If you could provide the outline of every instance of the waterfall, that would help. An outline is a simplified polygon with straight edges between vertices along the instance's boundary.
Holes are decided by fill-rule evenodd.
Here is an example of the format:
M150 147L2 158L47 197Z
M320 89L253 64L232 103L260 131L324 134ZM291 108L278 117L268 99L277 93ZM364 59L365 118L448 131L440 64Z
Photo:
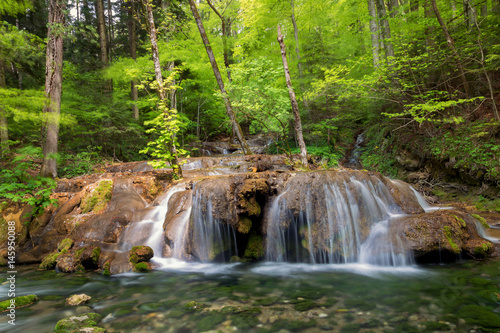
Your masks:
M129 224L122 234L119 243L122 251L127 251L134 246L145 245L149 246L153 249L155 257L162 257L163 247L163 227L165 216L168 210L168 203L173 194L183 190L183 184L178 185L173 187L166 193L158 206L150 207L141 220L141 221Z
M191 228L189 237L192 237L192 254L202 262L216 261L229 262L233 255L238 256L237 248L236 235L234 228L230 225L220 221L213 216L213 207L211 198L203 195L201 190L195 190L191 213Z
M386 186L377 177L358 179L355 175L341 181L324 181L320 195L314 193L310 186L301 190L301 211L292 210L287 202L294 199L290 193L296 184L290 182L287 187L272 203L266 216L267 228L266 259L270 261L283 261L321 263L361 263L378 265L401 266L413 264L413 259L406 249L403 240L392 236L388 232L391 219L402 215L402 210L395 203Z

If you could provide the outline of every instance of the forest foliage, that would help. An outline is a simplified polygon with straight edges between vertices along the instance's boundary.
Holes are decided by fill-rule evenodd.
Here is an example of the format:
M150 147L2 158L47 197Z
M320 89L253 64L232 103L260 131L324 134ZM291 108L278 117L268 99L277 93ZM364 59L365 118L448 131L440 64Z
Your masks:
M485 180L498 182L500 178L500 133L498 107L500 96L500 3L496 0L428 1L337 0L333 1L298 0L211 0L216 12L203 0L197 4L239 122L247 135L268 134L278 138L272 152L297 151L293 130L293 119L277 41L277 24L282 26L294 86L299 102L305 139L310 155L316 156L329 166L334 166L342 159L357 135L364 131L367 142L362 156L365 168L375 168L395 176L395 156L401 151L480 173ZM131 161L155 158L162 146L166 131L176 130L175 142L185 154L197 155L200 142L232 136L231 125L188 3L183 0L152 0L160 59L165 79L170 76L174 87L169 94L169 106L178 115L173 128L162 125L160 102L153 86L155 75L144 10L148 0L107 0L85 1L67 0L61 115L58 164L60 178L92 171L93 165L116 161ZM9 135L2 142L3 166L14 163L19 150L29 146L40 147L43 139L40 130L44 117L45 41L47 34L48 0L21 1L7 0L0 7L0 104L2 133ZM104 4L106 62L102 57L102 40L96 3ZM137 100L132 99L131 84L137 87Z

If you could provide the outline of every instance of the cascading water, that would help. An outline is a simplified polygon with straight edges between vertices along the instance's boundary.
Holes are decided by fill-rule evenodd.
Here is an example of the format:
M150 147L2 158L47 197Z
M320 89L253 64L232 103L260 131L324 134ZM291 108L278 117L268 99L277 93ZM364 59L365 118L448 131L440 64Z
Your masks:
M404 240L391 238L388 233L391 218L402 215L402 211L395 203L386 186L378 178L358 179L353 176L342 182L327 182L323 184L321 196L307 188L303 190L303 208L298 212L291 210L287 204L289 188L276 198L266 216L267 222L267 261L291 261L317 263L363 263L367 264L401 266L412 264L414 259L404 246ZM296 186L292 182L288 186Z
M213 217L213 208L211 198L202 195L202 191L195 190L191 215L191 234L187 236L192 238L192 254L202 262L217 261L228 262L233 255L238 256L237 248L236 235L234 228L228 224L222 223Z
M173 187L166 193L158 206L151 207L149 211L144 215L141 221L133 223L127 227L123 233L119 242L122 251L128 251L132 246L145 245L149 246L153 249L155 257L161 257L163 250L163 227L165 216L168 210L168 203L173 194L183 190L183 185L178 185Z

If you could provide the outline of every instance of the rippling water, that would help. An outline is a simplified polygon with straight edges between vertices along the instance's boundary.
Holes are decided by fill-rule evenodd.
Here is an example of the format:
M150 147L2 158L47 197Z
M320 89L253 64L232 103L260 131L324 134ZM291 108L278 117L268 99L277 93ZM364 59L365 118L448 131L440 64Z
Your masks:
M21 295L37 294L41 301L30 307L17 310L16 326L8 325L6 315L0 317L0 331L17 332L52 332L59 319L84 312L97 312L106 318L98 324L111 332L200 332L214 330L225 332L277 332L281 330L307 332L432 332L437 331L470 332L477 324L467 316L466 310L473 304L495 312L500 312L500 303L498 298L500 260L442 265L394 268L358 264L320 265L273 263L249 264L194 264L166 258L162 269L143 274L129 274L107 277L95 273L75 274L62 274L36 271L36 266L25 266L18 272L16 289ZM65 298L77 293L85 293L93 298L87 305L78 307L65 307ZM200 312L189 312L184 305L191 301L202 302L206 308ZM7 283L0 285L0 295L6 295ZM489 328L489 332L498 332L499 328ZM488 332L478 328L475 332Z

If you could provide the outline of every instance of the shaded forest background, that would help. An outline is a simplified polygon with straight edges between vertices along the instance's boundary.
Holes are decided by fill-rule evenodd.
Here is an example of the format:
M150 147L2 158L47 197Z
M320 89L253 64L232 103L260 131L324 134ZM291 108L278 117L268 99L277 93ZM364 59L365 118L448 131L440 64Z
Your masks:
M500 33L500 1L472 0L449 1L387 0L213 0L196 2L225 82L227 91L245 135L265 134L276 138L268 153L298 152L293 130L293 120L277 37L277 25L282 27L294 86L299 102L305 141L311 158L325 167L335 167L348 153L360 133L364 138L361 159L364 168L377 170L393 177L408 178L433 185L452 177L473 185L497 186L500 179ZM151 159L143 147L160 136L151 123L161 112L154 86L155 76L145 14L147 0L68 0L66 4L66 22L58 28L65 40L58 162L58 177L69 177L91 172L109 163ZM0 5L0 123L2 130L2 158L3 182L8 182L15 169L36 169L41 157L44 94L48 1L10 1ZM179 126L177 137L180 147L193 156L202 155L200 142L226 139L232 136L231 126L205 50L187 0L154 0L153 7L160 60L165 79L170 82L169 103L178 112Z

